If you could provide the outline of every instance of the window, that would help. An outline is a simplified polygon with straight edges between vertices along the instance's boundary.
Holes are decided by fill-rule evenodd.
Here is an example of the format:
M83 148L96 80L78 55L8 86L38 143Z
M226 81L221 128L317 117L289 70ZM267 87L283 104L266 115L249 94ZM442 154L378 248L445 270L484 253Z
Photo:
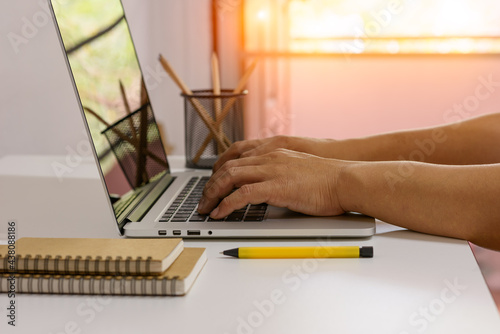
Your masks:
M244 5L245 51L252 53L316 54L474 54L500 53L500 2L496 0L327 0L246 0Z

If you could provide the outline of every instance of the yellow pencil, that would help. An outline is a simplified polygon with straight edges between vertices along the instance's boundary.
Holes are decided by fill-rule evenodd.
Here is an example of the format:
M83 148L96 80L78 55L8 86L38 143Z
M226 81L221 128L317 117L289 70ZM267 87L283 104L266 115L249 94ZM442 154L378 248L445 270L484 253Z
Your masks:
M305 246L301 247L242 247L228 250L221 252L221 254L239 258L256 259L272 258L276 259L291 258L357 258L362 257L369 258L373 257L373 246L367 246L363 247L353 246Z

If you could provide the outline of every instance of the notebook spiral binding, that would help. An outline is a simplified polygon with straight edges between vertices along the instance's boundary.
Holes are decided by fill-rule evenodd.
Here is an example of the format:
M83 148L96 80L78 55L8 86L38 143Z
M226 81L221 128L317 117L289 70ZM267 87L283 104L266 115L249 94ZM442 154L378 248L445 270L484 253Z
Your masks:
M179 256L177 261L160 275L126 275L122 274L112 275L105 275L101 274L91 275L75 274L67 275L62 271L56 274L43 272L33 273L25 273L19 272L9 273L5 271L0 274L0 293L60 294L85 295L125 295L148 296L172 296L185 295L207 260L205 248L186 248ZM30 256L26 262L30 269L35 268L52 270L56 262L59 269L65 269L67 260L71 260L75 263L77 258L55 256L52 253L52 258L46 258L39 256ZM115 268L114 262L108 261L104 258L99 258L100 266L96 267L92 261L96 260L84 257L78 259L80 269L90 271L97 269L102 270L107 261L110 271ZM129 262L128 270L133 271L136 267L133 258ZM25 258L17 257L18 263L24 266ZM120 269L124 270L126 258L124 256ZM0 258L0 265L4 259ZM36 265L34 260L39 261ZM143 265L140 269L144 269Z
M33 293L88 295L176 295L176 286L179 276L158 278L139 276L141 277L126 276L107 277L103 276L41 275L27 275L17 274L16 277L17 292L34 294ZM4 288L0 280L0 290L4 291Z
M94 258L88 256L84 259L80 256L73 257L69 256L63 257L59 255L53 257L49 255L45 257L38 254L34 256L28 255L22 257L18 254L15 258L14 269L5 270L10 273L23 272L46 273L56 273L69 275L73 274L86 275L93 275L97 274L106 275L143 275L151 273L151 267L152 257L147 257L145 260L141 257L133 258L129 256L124 259L119 256L115 258L108 256L104 259L101 255ZM9 256L4 256L0 255L0 261L4 260L3 268L12 268L9 264Z

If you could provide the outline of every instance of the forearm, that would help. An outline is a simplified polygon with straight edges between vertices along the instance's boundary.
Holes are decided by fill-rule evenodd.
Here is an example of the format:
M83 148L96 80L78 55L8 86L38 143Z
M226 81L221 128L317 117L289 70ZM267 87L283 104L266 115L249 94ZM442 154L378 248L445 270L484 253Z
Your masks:
M337 141L330 144L329 153L324 155L333 158L357 161L390 161L405 160L454 165L481 164L496 163L500 162L500 114L492 114L461 122L433 128L389 133L363 138Z
M450 166L427 164L412 162L361 162L357 163L347 163L340 175L337 186L337 194L343 210L361 212L393 224L417 231L469 240L482 246L500 250L500 164L476 166Z

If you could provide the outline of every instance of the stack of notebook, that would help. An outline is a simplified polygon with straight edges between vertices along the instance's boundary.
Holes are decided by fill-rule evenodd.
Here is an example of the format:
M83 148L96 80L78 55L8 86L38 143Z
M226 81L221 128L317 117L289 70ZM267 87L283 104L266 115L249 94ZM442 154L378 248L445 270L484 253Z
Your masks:
M207 260L205 248L184 248L182 239L82 239L60 238L21 238L12 246L0 245L0 292L30 293L74 294L127 295L185 295L190 288Z

